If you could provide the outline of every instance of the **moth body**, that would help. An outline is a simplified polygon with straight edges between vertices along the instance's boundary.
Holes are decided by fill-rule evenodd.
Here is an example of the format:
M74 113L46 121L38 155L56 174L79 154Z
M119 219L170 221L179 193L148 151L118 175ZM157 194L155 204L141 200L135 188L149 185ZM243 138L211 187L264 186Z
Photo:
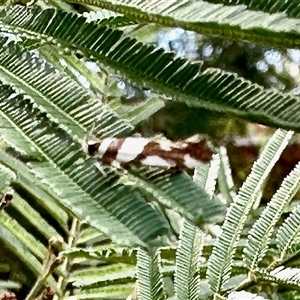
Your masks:
M211 159L214 152L213 148L207 139L199 136L195 136L184 141L178 141L174 142L166 139L157 140L153 140L137 136L131 136L133 137L119 138L109 137L99 140L86 140L83 145L84 151L90 156L97 158L98 163L104 165L111 165L121 167L130 164L169 168L175 167L192 169L199 166L204 162L209 162Z
M13 199L13 190L8 190L10 191L6 192L0 201L0 211L2 210L10 204Z

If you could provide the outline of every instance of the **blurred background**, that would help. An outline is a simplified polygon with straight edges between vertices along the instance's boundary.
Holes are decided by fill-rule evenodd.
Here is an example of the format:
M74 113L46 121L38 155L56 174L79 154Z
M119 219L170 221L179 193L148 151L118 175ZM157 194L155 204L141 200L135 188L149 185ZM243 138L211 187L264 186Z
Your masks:
M300 61L300 49L285 50L269 48L259 44L231 41L216 37L209 37L185 30L181 28L161 28L156 25L147 25L138 27L133 26L134 30L128 29L128 34L135 37L141 41L154 44L168 52L174 52L177 56L186 58L190 61L202 62L202 71L208 68L216 68L235 73L240 76L267 89L275 89L295 95L300 95L299 83L300 79L299 69ZM208 134L215 144L227 146L236 191L246 178L263 145L275 130L260 124L251 123L223 113L213 112L200 108L190 108L184 104L173 102L166 97L159 95L162 105L158 105L156 113L149 114L149 118L136 124L136 132L140 133L145 136L150 136L161 134L172 140L184 139L197 133ZM132 107L137 106L153 97L153 93L146 88L142 89L113 75L109 75L106 97L109 104L115 108L116 102L121 103L120 112L132 109ZM293 141L285 150L272 172L266 186L262 201L268 201L280 185L281 181L292 169L300 159L298 135L295 135ZM88 62L89 67L95 72L101 72L96 64ZM89 84L82 78L82 85Z

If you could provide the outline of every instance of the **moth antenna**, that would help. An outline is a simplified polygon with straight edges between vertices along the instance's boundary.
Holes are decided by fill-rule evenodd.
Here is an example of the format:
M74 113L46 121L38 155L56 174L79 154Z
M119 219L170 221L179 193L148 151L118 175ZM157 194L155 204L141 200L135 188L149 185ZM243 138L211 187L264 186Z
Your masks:
M87 157L95 155L97 153L94 151L97 151L100 144L100 140L95 138L93 134L92 133L95 127L95 123L94 121L90 129L86 132L85 136L81 139L81 145L83 150L87 156ZM90 149L90 147L94 147L92 146L96 146L96 148Z
M91 128L88 130L85 136L85 141L88 145L88 141L94 138L93 134L92 134L95 128L96 123L95 120L92 124Z

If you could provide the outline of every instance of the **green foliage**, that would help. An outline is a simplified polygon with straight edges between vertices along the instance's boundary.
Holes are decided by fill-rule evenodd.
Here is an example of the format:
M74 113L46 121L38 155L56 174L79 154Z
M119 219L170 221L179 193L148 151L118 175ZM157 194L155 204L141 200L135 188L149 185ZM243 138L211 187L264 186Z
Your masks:
M152 255L140 249L137 254L137 274L138 296L141 299L149 299L147 300L156 299L161 300L165 298L163 287L163 281L161 271L160 272L161 265L159 252Z
M179 244L176 252L175 265L175 288L177 299L198 299L200 290L200 278L199 271L204 237L204 233L186 220L184 220L179 238ZM196 169L194 178L206 191L211 196L213 196L215 188L216 179L218 175L218 170L219 156L216 156L210 165L203 165L203 168Z
M278 130L265 147L260 157L255 163L250 174L232 203L229 208L223 226L223 233L218 237L209 261L208 270L207 274L213 291L218 294L221 292L223 286L230 278L236 246L250 211L256 200L271 169L287 144L293 133Z
M157 0L149 0L146 2L142 2L134 0L129 1L115 0L106 1L100 0L72 0L69 2L87 4L115 11L131 18L131 19L149 23L154 22L165 26L174 27L179 26L185 29L208 35L216 35L231 39L242 39L254 42L261 42L270 44L274 46L294 47L299 45L299 31L298 22L299 6L291 1L276 11L281 13L274 14L273 6L276 6L277 0L268 1L267 5L263 2L260 4L251 4L250 8L255 7L256 11L250 9L241 2L249 5L250 1L240 1L234 5L232 1L230 7L222 4L229 4L227 0L217 1L207 1L199 0L194 2L190 2L182 0L166 4L165 2ZM284 14L287 9L289 17Z
M300 213L299 204L290 209L290 204L299 189L299 162L284 180L265 208L260 202L268 176L294 133L288 130L299 130L299 98L294 95L264 88L218 66L204 67L205 61L190 61L148 43L146 35L154 30L149 24L181 27L198 33L286 48L299 46L298 6L293 3L274 0L268 2L215 0L201 1L118 1L72 0L87 10L82 16L70 5L60 1L51 0L52 6L39 0L29 8L18 5L0 8L0 176L1 198L9 191L14 191L12 203L0 211L0 272L18 274L0 282L0 290L12 290L25 299L40 299L54 292L58 299L126 299L131 294L131 299L240 299L246 295L260 300L279 294L281 299L298 298L300 283L298 278ZM178 170L170 172L156 168L131 168L128 172L105 166L106 177L95 167L93 159L86 159L80 144L92 126L97 137L127 136L140 130L152 134L147 122L151 117L155 122L165 116L167 111L172 120L168 129L156 124L165 135L178 138L206 126L206 133L220 131L214 136L223 140L227 133L235 132L230 124L239 118L281 128L268 141L241 188L236 192L226 147L219 142L211 162L189 173ZM129 102L121 97L114 77L128 80L137 87L151 90L147 97ZM99 70L94 73L87 67L93 61ZM89 5L110 9L94 12ZM89 88L84 87L79 76L84 77ZM291 210L288 217L283 219L287 208ZM226 214L220 199L228 206ZM227 124L222 117L231 119Z
M259 192L262 188L263 181L278 158L291 137L292 133L278 130L265 147L247 179L230 206L225 218L221 234L217 239L208 260L205 264L207 268L207 277L209 281L211 290L201 294L200 289L207 285L206 280L200 280L198 271L204 266L199 263L198 251L202 252L202 244L197 244L198 239L196 234L197 228L184 220L176 254L175 269L175 288L177 299L209 299L206 297L221 297L229 294L228 299L240 299L242 294L236 293L231 293L233 284L234 289L240 290L259 283L259 279L267 282L295 286L299 285L298 278L294 275L298 273L298 268L285 268L286 264L292 260L297 264L299 252L298 250L286 252L289 247L298 243L299 236L297 228L299 209L299 205L295 208L285 223L278 228L277 238L279 242L278 247L271 243L271 237L275 237L275 231L278 219L274 214L281 215L285 206L299 188L298 164L285 179L277 192L260 217L249 232L243 245L245 266L249 273L248 279L236 275L245 273L245 269L236 270L236 264L243 256L236 251L241 240L241 231L246 225L247 217L255 200L259 197ZM265 255L270 246L275 253L271 261ZM202 184L213 186L214 178L209 176ZM215 165L212 164L210 171L215 171ZM259 265L259 261L265 261L263 265Z
M119 71L129 79L142 86L150 87L154 91L167 94L174 100L196 107L202 107L216 111L221 111L237 115L249 120L263 123L267 125L278 126L288 129L299 129L298 114L291 113L290 106L295 111L299 110L299 104L296 98L288 94L282 94L269 90L263 90L261 87L239 78L234 74L217 69L209 68L200 73L201 64L192 64L181 58L175 58L172 53L166 53L161 49L157 49L153 46L141 43L134 39L124 35L122 31L91 23L87 23L84 18L53 10L26 9L15 7L9 10L0 12L0 23L9 32L14 32L14 28L18 27L18 35L26 43L39 40L42 44L49 43L59 46L63 49L78 50L88 57L92 57L112 68ZM33 35L27 35L28 30Z
M245 258L245 263L250 270L254 270L258 267L258 263L263 260L268 248L270 241L275 229L275 226L284 210L297 192L299 188L300 180L299 163L283 182L276 194L275 194L262 213L260 218L258 219L249 232L249 242L244 250ZM282 232L283 229L280 227L278 232L279 234L278 238L281 240L281 245L283 244L290 246L288 241L291 237ZM285 243L280 239L285 239Z
M224 4L225 5L235 5L239 4L243 5L247 5L248 8L254 10L260 10L272 14L280 12L284 12L288 15L287 16L295 18L299 18L300 14L299 8L298 4L294 1L292 0L282 1L274 0L267 2L260 1L242 0L207 0L207 2Z

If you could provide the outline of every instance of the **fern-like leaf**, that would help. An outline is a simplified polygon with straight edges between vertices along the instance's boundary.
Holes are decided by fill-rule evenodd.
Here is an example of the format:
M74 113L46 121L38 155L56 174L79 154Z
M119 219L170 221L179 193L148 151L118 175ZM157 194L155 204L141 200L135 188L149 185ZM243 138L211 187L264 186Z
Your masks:
M88 4L115 11L143 23L157 23L163 26L175 27L179 26L187 30L192 30L202 34L222 36L223 38L232 39L242 39L254 42L259 42L270 43L274 46L295 47L299 44L300 34L297 19L289 18L283 13L271 14L267 8L262 11L257 9L253 10L249 9L244 5L239 2L234 5L226 6L222 3L211 2L200 0L193 2L183 0L166 2L162 0L149 0L146 2L142 2L135 0L126 1L118 0L72 0L72 2ZM255 7L264 7L263 3ZM271 3L269 3L265 7L268 8Z
M199 261L202 253L203 241L204 237L202 232L187 220L184 220L179 238L179 244L176 253L175 276L175 286L176 296L178 300L182 300L187 299L194 300L198 299L199 295L200 278L199 271ZM220 162L219 155L214 155L213 160L208 164L203 164L203 167L195 169L194 179L198 184L204 188L210 197L212 197L215 189L216 179L217 179Z
M23 191L28 192L31 196L35 198L37 203L51 215L62 227L66 232L68 231L66 227L68 217L66 212L62 208L60 204L58 199L56 199L50 189L48 191L44 185L32 174L30 172L27 166L19 160L9 155L3 151L0 151L0 162L16 174L17 174L16 180L13 184L15 189L19 189L21 187Z
M127 178L131 179L135 186L141 188L141 190L150 194L166 207L173 209L189 220L193 223L200 225L209 220L213 217L223 212L224 208L218 201L211 200L206 192L199 185L192 181L186 173L179 172L168 174L159 169L154 168L154 169L142 170L132 169L131 172L135 177L127 176Z
M82 138L95 121L95 132L104 136L110 136L120 134L129 134L133 129L132 125L124 120L119 120L119 117L113 111L109 110L97 99L92 99L89 92L68 77L56 71L53 67L43 60L35 57L31 53L11 42L7 45L7 39L0 37L0 46L3 50L0 54L0 65L2 69L0 76L3 82L15 87L30 97L39 106L62 124L68 127L72 134ZM7 136L8 141L11 136ZM112 124L113 122L114 126L108 126ZM6 129L3 134L7 131Z
M138 295L138 299L150 300L154 299L161 300L165 299L162 274L161 273L161 268L160 251L157 251L152 255L139 248L137 255L137 273Z
M284 259L287 254L295 252L295 247L298 251L299 247L300 235L300 205L297 205L292 211L288 218L286 218L283 224L278 229L276 237L278 250L279 250L281 255L281 259Z
M3 67L3 73L0 73L0 77L4 78L9 83L24 91L41 110L46 111L52 122L58 123L65 126L68 132L78 137L83 137L87 129L96 120L95 131L99 137L122 135L128 134L133 128L131 124L121 119L112 111L103 105L99 100L93 99L89 99L89 93L75 82L68 79L68 77L57 73L54 68L42 60L32 57L32 54L11 43L6 46L6 39L0 39L5 50L7 51L5 56L0 54L0 63ZM154 191L160 189L162 194L156 193L156 197L159 201L165 199L164 204L169 207L178 207L179 211L194 223L202 222L202 215L209 217L213 214L217 214L219 205L215 202L213 203L205 201L207 197L192 181L189 177L183 174L171 175L165 178L163 174L154 179L146 172L143 179L148 181L149 177L156 186L148 188L152 183L148 182L148 184L142 186L142 190ZM32 141L30 142L22 130L17 130L13 126L4 128L1 134L5 137L8 142L18 149L22 149L23 144L27 154L35 155L39 150L32 151L32 146L36 147ZM116 180L116 175L109 171L109 178L104 178L98 174L99 188L102 183L106 185L108 180ZM7 124L11 123L8 112L3 111L3 116ZM202 196L202 203L194 201L200 192ZM141 177L142 172L139 170L136 175L137 182L140 182L137 177ZM181 191L177 190L179 179L181 182ZM186 190L189 190L190 196L186 197ZM60 89L63 82L64 90ZM166 180L170 181L168 185L165 184ZM38 168L39 163L34 165ZM71 153L67 157L71 158ZM97 173L93 172L95 177ZM38 174L43 177L44 175Z
M230 276L237 244L239 240L240 235L252 206L256 199L258 194L261 190L268 175L283 150L286 146L293 133L281 130L277 130L273 136L268 142L264 148L260 156L253 166L251 172L242 186L230 207L226 215L225 221L222 227L223 230L220 236L218 237L209 260L207 273L210 284L214 292L218 294L220 293L223 286L228 280Z
M207 2L218 3L225 5L238 5L236 4L246 5L249 9L262 11L267 13L274 14L280 12L285 12L287 16L300 19L300 12L298 3L293 0L280 1L276 0L271 0L267 2L263 1L241 0L207 0Z
M0 240L11 252L15 254L30 271L37 277L42 273L43 269L41 262L46 255L47 250L33 235L29 233L15 220L9 216L6 212L2 211L0 215ZM57 291L56 282L52 276L46 280L54 290Z
M257 276L265 279L271 282L284 284L285 285L291 285L296 287L300 287L300 278L299 273L300 275L300 269L298 268L286 268L282 266L279 267L270 272L264 271L266 270L261 270L257 272L256 273Z
M199 288L200 278L198 269L199 259L202 249L202 245L199 243L203 238L194 225L185 220L183 224L181 232L179 238L179 242L178 247L176 253L175 276L175 287L176 295L178 300L182 300L187 299L194 300L198 299L199 293Z
M297 98L291 95L264 89L231 73L211 68L207 69L201 73L200 68L201 64L192 64L181 58L177 58L171 53L164 53L163 49L158 49L151 45L145 45L132 38L124 36L122 31L112 29L92 23L87 23L84 18L63 12L52 10L25 9L21 7L14 7L9 10L0 12L0 23L4 31L12 33L17 26L18 30L15 34L26 39L44 39L56 46L59 41L71 49L79 49L88 57L92 56L104 64L117 70L141 86L147 86L158 92L170 95L174 101L180 101L195 107L204 107L212 110L229 112L245 119L288 129L299 129L299 116L296 112L300 110L300 104Z
M27 164L38 177L42 178L55 193L62 203L82 219L88 217L91 224L122 244L146 245L150 240L154 241L158 236L167 234L168 226L161 216L148 205L139 194L130 187L125 187L117 183L118 176L114 175L99 181L99 175L89 161L82 161L84 156L78 144L54 123L49 120L46 115L38 110L30 100L26 100L19 96L13 95L13 91L9 87L1 85L0 94L0 110L8 116L11 123L19 129L38 149L49 161ZM137 218L135 212L139 211L144 217ZM158 227L152 228L152 221L156 223ZM137 233L140 237L144 236L141 241L133 232ZM148 222L149 228L144 227ZM130 230L127 225L131 226Z
M251 229L248 234L248 242L244 250L244 261L251 271L257 268L258 264L264 257L269 247L269 243L272 235L275 229L275 226L279 219L283 211L286 206L291 200L300 187L300 164L299 162L291 172L284 180L279 189L274 195L262 213L259 219L255 223Z

